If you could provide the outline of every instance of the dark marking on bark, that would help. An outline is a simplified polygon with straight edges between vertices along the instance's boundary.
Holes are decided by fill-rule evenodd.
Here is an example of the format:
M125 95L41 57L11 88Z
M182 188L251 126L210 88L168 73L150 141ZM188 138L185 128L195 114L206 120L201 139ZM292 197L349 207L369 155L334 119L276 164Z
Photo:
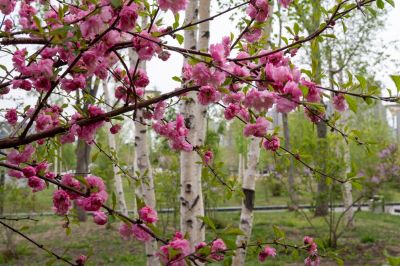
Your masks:
M240 224L247 224L248 225L249 224L247 220L243 219L242 218L240 222L242 223Z
M255 191L250 189L243 189L245 196L243 200L243 202L245 206L248 210L253 211L254 207Z
M185 187L185 193L191 193L191 189L192 185L190 184L186 184Z
M140 134L144 134L147 133L147 130L145 129L139 131Z
M199 195L198 195L193 202L190 208L191 211L195 206L196 206L199 201L200 198Z
M207 40L210 36L210 32L209 31L205 31L201 37L202 38L207 38Z

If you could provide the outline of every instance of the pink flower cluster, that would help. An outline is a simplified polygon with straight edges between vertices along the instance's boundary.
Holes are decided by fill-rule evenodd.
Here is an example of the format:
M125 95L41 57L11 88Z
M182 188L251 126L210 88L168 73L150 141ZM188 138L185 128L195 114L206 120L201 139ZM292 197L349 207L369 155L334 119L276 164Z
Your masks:
M66 215L71 207L71 201L75 199L77 204L87 211L93 211L93 219L95 223L101 225L107 223L107 217L105 213L99 210L107 199L108 197L103 180L99 177L91 175L89 175L85 178L87 186L86 189L87 196L82 196L76 192L68 190L64 190L60 189L54 192L53 197L53 201L55 213L62 215ZM83 191L80 182L71 174L62 175L61 184L73 189L77 191Z
M185 266L186 264L184 258L190 254L190 244L188 240L184 239L182 233L178 232L177 232L172 240L166 245L160 247L160 251L157 254L160 260L164 265L179 266Z
M320 258L318 255L317 245L311 237L307 236L305 236L303 240L304 245L308 246L307 247L307 250L309 254L309 256L305 259L304 264L305 262L305 266L318 266L320 263Z
M75 141L76 135L80 139L85 141L89 144L93 142L97 129L104 125L104 121L101 121L82 126L75 123L84 117L79 113L75 113L71 118L69 122L71 126L68 132L61 137L61 144L67 143L71 143ZM93 105L89 105L88 110L88 116L91 118L99 116L105 112L99 107Z
M139 210L139 218L147 223L154 223L158 220L158 216L156 211L150 207L146 206Z
M135 224L134 225L130 224L122 223L119 228L119 232L122 238L126 240L133 238L137 239L137 240L142 242L146 242L150 241L152 237L151 236L146 230L147 229L148 231L148 229L145 225L141 225ZM142 228L147 228L145 229L144 229Z
M250 123L246 125L243 132L246 137L252 136L259 137L265 137L266 134L268 129L269 123L266 119L262 117L258 117L255 124L250 124Z
M161 10L166 11L169 9L174 13L177 13L182 10L185 10L187 6L189 1L187 0L158 0L158 3Z
M343 94L338 94L334 96L332 100L334 108L338 111L341 112L346 111L348 107L346 100Z
M267 245L268 246L265 246L263 250L259 253L258 258L260 262L264 262L265 261L267 257L275 257L276 255L276 250L275 248L271 248L271 247Z
M193 151L193 146L187 142L185 138L188 136L189 130L185 125L183 115L179 114L174 122L165 123L161 121L157 121L153 124L153 128L156 133L169 139L170 147L175 150L188 151Z

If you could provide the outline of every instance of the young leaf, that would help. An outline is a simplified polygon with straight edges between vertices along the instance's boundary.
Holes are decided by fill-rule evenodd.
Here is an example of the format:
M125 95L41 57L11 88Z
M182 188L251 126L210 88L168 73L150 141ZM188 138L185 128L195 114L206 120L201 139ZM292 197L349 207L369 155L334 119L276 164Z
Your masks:
M394 83L395 83L397 90L397 92L400 92L400 75L392 75L390 76Z

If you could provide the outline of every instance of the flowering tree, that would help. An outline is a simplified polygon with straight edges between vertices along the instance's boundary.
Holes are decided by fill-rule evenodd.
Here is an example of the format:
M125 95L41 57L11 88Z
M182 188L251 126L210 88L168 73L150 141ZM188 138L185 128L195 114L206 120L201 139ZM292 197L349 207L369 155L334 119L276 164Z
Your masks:
M262 41L266 21L274 13L268 0L245 1L214 15L197 19L196 10L187 10L187 18L183 23L179 18L180 12L192 7L198 1L178 0L147 0L58 1L0 0L0 10L4 16L0 35L1 53L12 58L12 67L1 66L4 73L0 86L0 94L6 98L28 90L37 98L35 106L25 105L4 110L4 116L14 131L9 136L0 140L0 149L4 150L0 166L7 169L10 176L27 179L32 191L39 193L51 184L58 187L53 196L54 213L68 217L73 201L85 211L93 213L93 223L100 225L106 224L110 216L121 220L119 232L123 238L160 244L156 255L160 262L166 265L198 264L231 259L237 249L258 249L260 262L277 254L277 247L281 246L306 252L305 265L318 265L320 260L316 244L312 238L306 236L300 246L282 241L283 233L275 228L276 239L252 242L247 239L239 245L225 242L224 236L244 234L241 230L231 228L218 233L209 218L195 216L204 211L202 204L196 205L201 198L201 184L191 179L182 189L182 194L195 192L186 202L184 215L189 215L182 225L184 232L177 232L171 240L159 234L155 224L158 219L154 206L154 196L146 192L152 181L146 183L148 173L141 167L138 175L128 177L141 183L137 216L129 217L119 201L121 212L106 204L109 194L101 177L90 175L83 177L78 173L58 175L50 170L49 158L39 159L34 151L42 145L58 146L79 140L87 145L96 145L94 138L100 127L108 126L110 134L118 134L122 121L129 119L153 129L156 134L168 139L171 149L181 153L181 163L194 163L189 157L196 156L225 188L232 191L238 188L222 179L212 164L213 153L192 136L198 135L203 140L203 125L198 132L194 131L191 117L193 109L176 112L175 118L169 121L164 116L165 110L173 108L176 99L201 110L211 105L222 107L225 120L237 119L245 124L243 135L257 140L260 147L271 153L284 153L291 156L321 178L344 184L353 180L340 178L304 161L300 155L280 146L280 140L276 131L271 131L271 118L266 114L274 105L279 113L288 113L301 107L311 123L323 124L335 131L343 133L324 119L324 89L333 92L333 105L339 111L345 111L350 97L395 101L397 97L381 97L378 91L360 93L352 88L325 89L317 80L309 80L291 60L304 43L312 42L316 48L329 35L329 31L339 22L346 23L345 18L358 10L373 10L375 1L378 8L382 8L383 0L340 1L328 9L313 4L321 17L307 36L299 36L298 23L293 27L293 37L282 37L286 45L265 50ZM181 77L172 77L181 83L180 88L150 98L143 93L150 82L142 63L158 58L162 61L168 60L172 52L186 57ZM195 27L235 10L246 14L247 25L238 36L221 37L219 43L211 44L207 50L202 43L198 51L189 33ZM73 261L65 259L1 220L1 224L69 265L83 265L87 258L83 255ZM74 98L74 92L80 92L84 108L68 102L60 106L50 101L55 94L65 98ZM96 96L90 89L88 84L99 84L99 80L106 81L105 91ZM206 224L216 235L210 242L202 241L204 232L197 233ZM291 0L278 0L278 5L285 9L290 8ZM114 94L117 101L111 105L108 98L104 100L105 93ZM169 25L164 18L172 13L176 20ZM135 55L127 58L125 50L133 48ZM182 166L183 170L193 169L193 175L197 175L198 168ZM185 47L170 44L172 38ZM309 76L318 78L318 71ZM192 224L196 230L190 235ZM199 227L198 218L204 223ZM146 153L146 147L138 152ZM192 173L184 172L185 178ZM135 63L126 64L129 59Z

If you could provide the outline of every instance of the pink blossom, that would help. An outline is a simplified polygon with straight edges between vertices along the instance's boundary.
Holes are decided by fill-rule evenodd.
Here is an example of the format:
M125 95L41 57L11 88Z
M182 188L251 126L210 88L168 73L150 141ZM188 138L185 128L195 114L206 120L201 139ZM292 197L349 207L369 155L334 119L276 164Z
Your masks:
M209 52L212 58L218 65L222 65L226 60L225 56L225 52L223 44L211 44L209 50Z
M223 240L221 239L217 239L211 243L211 253L210 257L215 260L218 261L222 261L224 258L224 253L227 248Z
M333 97L333 105L336 110L340 112L347 110L348 106L345 98L343 94L338 94Z
M7 121L10 125L16 125L16 124L18 120L17 112L16 109L12 108L13 109L8 109L5 115L5 117Z
M262 117L258 117L255 124L247 124L244 129L244 134L247 138L248 137L251 135L255 136L256 137L263 137L266 135L269 124L269 123L266 119Z
M158 219L157 213L155 210L148 206L145 206L139 210L139 218L148 223L155 223Z
M251 28L243 35L244 39L250 43L253 43L257 41L261 38L262 32L263 31L259 28Z
M186 81L191 79L193 72L192 74L193 69L194 68L190 65L186 63L184 63L184 65L182 69L182 77L183 81Z
M43 131L47 129L52 126L52 117L50 115L44 114L40 114L35 121L36 121L36 129L38 132Z
M177 13L182 10L185 10L187 6L189 1L187 0L157 0L160 8L161 10L166 11L169 9L174 13Z
M278 137L274 136L270 139L266 139L263 144L265 149L267 150L274 151L274 152L278 150L280 146L280 139Z
M119 228L119 232L121 236L124 240L129 240L133 235L133 229L131 224L122 223Z
M72 174L66 174L62 176L61 180L61 184L67 186L76 190L80 190L80 182L74 178ZM71 191L67 191L67 193L70 197L72 199L76 199L80 196L76 193Z
M148 86L149 82L149 79L145 71L141 69L138 69L136 75L134 78L134 84L135 86L144 88L144 87Z
M116 134L121 130L122 126L119 124L114 124L110 129L110 133L112 134Z
M25 146L22 152L20 152L17 150L15 150L15 149L10 152L9 153L7 157L7 162L11 163L12 164L18 165L21 163L23 163L29 161L32 155L35 151L35 148L30 144Z
M100 107L93 105L89 105L88 110L88 112L90 117L94 117L104 114L104 112Z
M57 175L53 172L48 172L44 174L45 178L50 179L54 179L56 176Z
M97 211L93 213L93 219L94 223L98 224L99 225L103 225L107 223L108 219L107 215L103 212L101 211Z
M10 169L12 170L10 170L6 173L10 176L14 177L18 179L20 179L24 177L23 173L21 171Z
M27 54L27 50L24 48L25 49L16 50L13 55L12 57L13 65L16 69L18 72L25 73L26 67L25 58Z
M185 260L184 259L186 256L190 254L190 244L188 240L182 238L181 233L180 235L173 237L175 238L166 245L160 247L160 252L158 253L157 254L160 259L161 262L166 265L167 264L173 266L185 266L186 264ZM170 254L170 250L174 250L174 254Z
M28 178L36 175L37 173L35 168L31 166L27 166L23 168L22 171L25 177Z
M8 15L13 12L16 4L16 1L14 0L0 0L0 10L4 15Z
M4 31L9 32L11 31L13 27L13 23L11 19L5 19L4 24L5 26ZM0 9L1 11L1 7L0 5Z
M157 120L161 120L164 116L164 113L167 106L167 103L163 101L157 103L154 109L153 118L153 119Z
M225 107L224 114L225 119L230 120L232 120L238 114L241 109L241 107L235 104L231 103L230 103L226 109Z
M258 111L260 112L262 111L266 111L272 107L276 100L274 94L270 92L266 91L259 91L256 89L252 89L245 95L244 105L249 108L253 108Z
M46 187L46 185L44 181L38 177L36 176L30 176L28 180L28 186L31 187L33 192L37 192L45 189Z
M132 232L135 238L140 241L145 242L146 242L150 241L152 237L141 227L145 227L144 225L138 226L140 225L134 224L132 227Z
M127 31L131 30L135 27L136 21L138 17L138 12L137 14L138 9L139 9L137 5L133 3L134 4L132 4L128 6L125 5L120 12L120 19L119 28L123 31Z
M78 89L84 89L86 85L86 79L84 75L76 75L72 78L74 79L62 79L61 84L61 88L67 92L69 93Z
M76 262L78 266L84 266L87 260L87 256L83 255L81 255L74 261Z
M311 255L307 257L304 261L305 266L319 266L320 264L320 257L318 256L311 256Z
M60 190L56 190L53 195L53 203L56 214L60 215L64 215L68 213L72 205L70 199L70 198L67 192L63 190L59 189Z
M250 5L248 5L248 7L246 11L249 16L254 19L258 22L264 22L267 18L269 15L269 5L268 0L254 0L256 1L252 1Z
M144 60L150 60L156 52L157 54L161 52L161 47L157 44L159 43L159 39L151 36L150 34L145 31L140 33L140 36L134 36L132 40L133 44L133 46L135 49L138 55L139 59Z
M221 96L220 92L215 89L214 87L210 86L202 86L199 91L198 96L198 100L200 104L204 105L208 105L208 104L217 102L220 100Z
M211 150L207 150L204 154L204 155L203 159L205 164L208 165L211 163L214 157L214 155L212 151Z
M79 27L83 37L86 39L94 39L96 35L98 35L101 31L101 30L104 25L103 21L99 15L93 15L86 18L82 23L81 22Z
M32 83L28 80L22 80L14 79L13 81L12 79L12 84L13 88L12 86L13 89L20 88L27 91L30 91L32 87Z
M308 93L306 97L307 101L315 103L319 103L321 101L321 97L320 94L321 94L320 90L314 82L308 81L303 78L301 81L301 83L302 85L307 87L308 89Z
M177 115L176 121L165 124L162 121L153 123L153 128L155 132L169 139L169 142L172 149L186 151L192 151L193 147L186 141L185 137L188 135L189 131L186 127L184 123L184 118L181 114Z
M192 78L195 82L196 84L200 86L204 86L209 85L217 87L219 86L225 81L226 75L225 73L216 69L215 68L212 72L204 63L199 63L194 66L192 70Z
M283 6L284 8L288 8L289 4L294 0L279 0L279 4Z
M274 248L269 247L271 246L265 246L263 250L259 253L258 258L260 262L264 262L265 261L267 257L275 257L276 255L276 249Z
M78 205L80 206L87 211L98 211L106 201L108 197L108 196L107 192L103 191L101 191L97 193L91 193L90 197L80 198L77 201Z

